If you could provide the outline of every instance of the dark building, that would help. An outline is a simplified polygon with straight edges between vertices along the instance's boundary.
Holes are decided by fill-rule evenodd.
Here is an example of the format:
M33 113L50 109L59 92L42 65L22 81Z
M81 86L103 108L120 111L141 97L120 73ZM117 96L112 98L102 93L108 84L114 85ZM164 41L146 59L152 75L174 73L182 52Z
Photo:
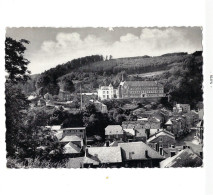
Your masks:
M126 167L134 168L139 167L143 168L146 167L152 168L153 167L158 167L161 165L159 164L162 160L166 159L162 156L156 151L150 147L146 144L142 142L130 142L128 143L118 143L118 147L119 145L121 148L122 157L123 161L123 166Z
M124 99L127 98L141 98L160 97L165 97L163 85L155 81L123 81L125 82L121 82L118 88L118 98Z

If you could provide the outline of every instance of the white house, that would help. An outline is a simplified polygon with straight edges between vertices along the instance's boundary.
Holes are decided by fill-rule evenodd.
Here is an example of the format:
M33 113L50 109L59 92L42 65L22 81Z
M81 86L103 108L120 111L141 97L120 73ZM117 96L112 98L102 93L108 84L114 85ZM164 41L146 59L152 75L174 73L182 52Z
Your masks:
M102 100L109 99L113 99L115 96L114 90L112 85L111 84L108 86L100 86L98 89L98 98L100 98Z

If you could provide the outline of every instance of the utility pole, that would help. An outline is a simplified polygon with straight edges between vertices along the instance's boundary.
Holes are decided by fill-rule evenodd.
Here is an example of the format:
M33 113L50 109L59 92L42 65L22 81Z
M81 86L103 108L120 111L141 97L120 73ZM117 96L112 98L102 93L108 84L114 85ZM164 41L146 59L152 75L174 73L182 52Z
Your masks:
M82 97L81 88L81 84L80 86L80 97L81 99L80 110L82 110Z

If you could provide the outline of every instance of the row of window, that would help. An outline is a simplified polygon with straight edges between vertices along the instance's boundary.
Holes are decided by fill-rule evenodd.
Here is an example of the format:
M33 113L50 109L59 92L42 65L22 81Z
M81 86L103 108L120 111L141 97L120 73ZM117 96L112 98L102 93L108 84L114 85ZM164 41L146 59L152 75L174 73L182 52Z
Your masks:
M77 133L81 132L82 134L83 130L67 130L64 132L71 133Z

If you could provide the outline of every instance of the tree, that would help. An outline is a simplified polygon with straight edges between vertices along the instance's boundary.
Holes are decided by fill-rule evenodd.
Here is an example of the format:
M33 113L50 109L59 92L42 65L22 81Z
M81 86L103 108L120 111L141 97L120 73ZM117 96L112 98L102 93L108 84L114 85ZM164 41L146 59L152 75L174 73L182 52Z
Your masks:
M7 156L12 156L16 154L18 150L23 133L24 135L25 128L24 123L26 119L26 111L29 105L29 102L26 97L16 85L19 82L26 82L27 79L29 79L29 73L30 73L27 69L27 65L30 64L28 60L24 58L24 53L27 48L23 45L29 43L29 41L25 40L16 41L9 37L7 37L5 41L5 67L8 75L5 86L6 90L5 89L6 101L5 107L6 109L6 129L7 127L6 136L6 140Z
M71 78L67 77L64 77L60 82L60 89L64 90L62 91L67 91L71 93L75 91L75 88Z
M24 128L25 130L24 123L25 119L26 121L26 109L28 108L29 104L29 103L25 96L21 91L21 90L17 88L11 83L6 83L6 88L5 92L6 98L6 102L5 106L6 110L6 129L7 127L6 136L6 142L7 156L14 156L17 151L18 148L20 143L20 139L22 139L22 134L24 134Z
M19 41L17 41L9 37L7 37L5 41L5 67L8 74L9 74L7 80L11 82L16 83L19 81L25 81L29 79L30 70L27 70L27 66L29 63L29 61L25 58L24 57L24 53L26 49L27 48L23 45L25 44L29 44L29 41L23 39Z

